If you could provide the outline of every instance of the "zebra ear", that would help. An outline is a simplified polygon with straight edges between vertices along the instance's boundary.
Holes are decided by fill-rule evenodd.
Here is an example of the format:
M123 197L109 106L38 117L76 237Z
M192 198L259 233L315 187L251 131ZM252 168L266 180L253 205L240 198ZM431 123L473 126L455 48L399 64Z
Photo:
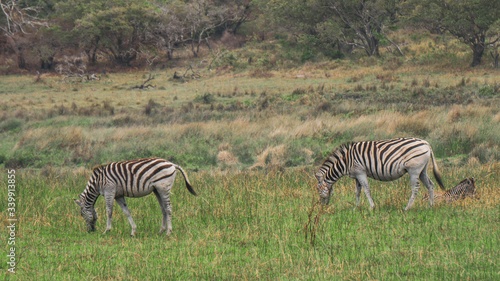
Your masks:
M82 205L80 201L76 199L74 199L74 201L78 206L82 207Z
M319 173L316 173L315 175L318 181L319 182L323 182L323 175Z

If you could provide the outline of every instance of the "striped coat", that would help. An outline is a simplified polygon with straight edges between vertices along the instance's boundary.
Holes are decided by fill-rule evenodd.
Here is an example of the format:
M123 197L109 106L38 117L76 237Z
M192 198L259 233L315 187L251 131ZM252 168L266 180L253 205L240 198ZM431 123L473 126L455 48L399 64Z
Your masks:
M79 195L79 199L74 202L81 207L81 213L85 220L89 231L94 231L97 218L97 214L94 207L95 202L100 195L105 197L107 218L107 225L105 233L111 230L111 221L113 209L113 201L115 200L127 217L132 228L131 236L135 235L136 227L125 200L125 197L142 197L151 193L155 194L162 210L163 218L160 233L166 230L168 235L172 231L171 220L171 206L169 196L171 188L174 182L176 170L180 170L184 177L187 189L194 195L196 194L192 187L184 170L179 166L161 158L146 158L133 160L116 162L95 167L84 191Z
M434 201L444 201L448 203L456 201L461 199L465 199L467 197L476 198L477 191L476 193L475 179L471 177L463 180L458 184L454 187L450 189L443 193L439 193L434 195ZM422 199L426 199L429 197L426 193Z
M340 146L325 160L315 175L318 180L318 192L324 204L328 204L330 198L332 194L332 185L342 177L346 175L356 180L356 206L359 206L359 202L361 189L364 191L370 204L370 208L374 207L367 178L371 178L382 181L391 181L399 178L408 172L412 188L412 194L405 210L411 209L419 188L419 180L423 182L428 189L430 194L433 194L433 184L427 174L427 166L430 159L433 163L433 169L434 175L440 186L444 190L439 171L435 162L432 150L428 142L415 138L398 138L395 139L349 143ZM433 197L429 199L431 207L433 204Z

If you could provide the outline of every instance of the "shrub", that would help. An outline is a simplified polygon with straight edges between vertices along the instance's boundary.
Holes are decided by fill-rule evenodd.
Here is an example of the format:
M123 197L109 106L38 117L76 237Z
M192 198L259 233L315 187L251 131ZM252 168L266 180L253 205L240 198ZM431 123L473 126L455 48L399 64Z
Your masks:
M495 96L495 95L497 91L496 87L488 84L483 84L479 89L479 95L483 97L491 97Z
M20 130L22 126L23 122L21 120L17 119L10 119L0 123L0 132L16 132Z
M470 157L478 159L480 163L485 164L485 163L499 161L500 159L500 153L499 146L495 145L491 147L484 143L480 144L480 145L475 147L470 154Z
M210 93L206 93L202 95L197 95L194 99L195 102L206 104L210 104L216 101L216 98Z

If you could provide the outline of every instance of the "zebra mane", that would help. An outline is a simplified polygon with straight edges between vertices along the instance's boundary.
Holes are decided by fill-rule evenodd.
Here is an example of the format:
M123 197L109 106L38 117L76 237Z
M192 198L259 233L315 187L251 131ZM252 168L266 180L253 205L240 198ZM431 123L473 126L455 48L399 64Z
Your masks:
M331 152L327 158L327 159L333 156L338 155L342 151L348 150L354 143L355 142L348 142L343 144L342 144L338 146L334 149L332 153Z
M104 169L105 166L107 166L107 164L103 164L95 166L94 166L92 170L93 170L94 173L96 170L100 170Z
M355 142L349 142L342 144L335 148L322 163L321 167L325 166L326 163L330 161L328 160L335 156L340 156L341 152L341 151L345 151L349 149L354 143ZM329 166L331 165L326 165Z

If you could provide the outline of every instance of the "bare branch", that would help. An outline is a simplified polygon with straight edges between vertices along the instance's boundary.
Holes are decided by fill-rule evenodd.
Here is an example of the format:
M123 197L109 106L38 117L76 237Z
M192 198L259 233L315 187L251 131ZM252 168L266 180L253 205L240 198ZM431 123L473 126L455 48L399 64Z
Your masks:
M20 8L16 0L4 1L0 0L0 7L2 11L6 18L6 26L0 26L0 29L9 36L11 36L16 33L19 32L26 34L29 33L26 29L26 27L36 27L43 26L47 27L48 25L47 21L44 20L37 17L38 12L39 8L35 6L30 7Z

